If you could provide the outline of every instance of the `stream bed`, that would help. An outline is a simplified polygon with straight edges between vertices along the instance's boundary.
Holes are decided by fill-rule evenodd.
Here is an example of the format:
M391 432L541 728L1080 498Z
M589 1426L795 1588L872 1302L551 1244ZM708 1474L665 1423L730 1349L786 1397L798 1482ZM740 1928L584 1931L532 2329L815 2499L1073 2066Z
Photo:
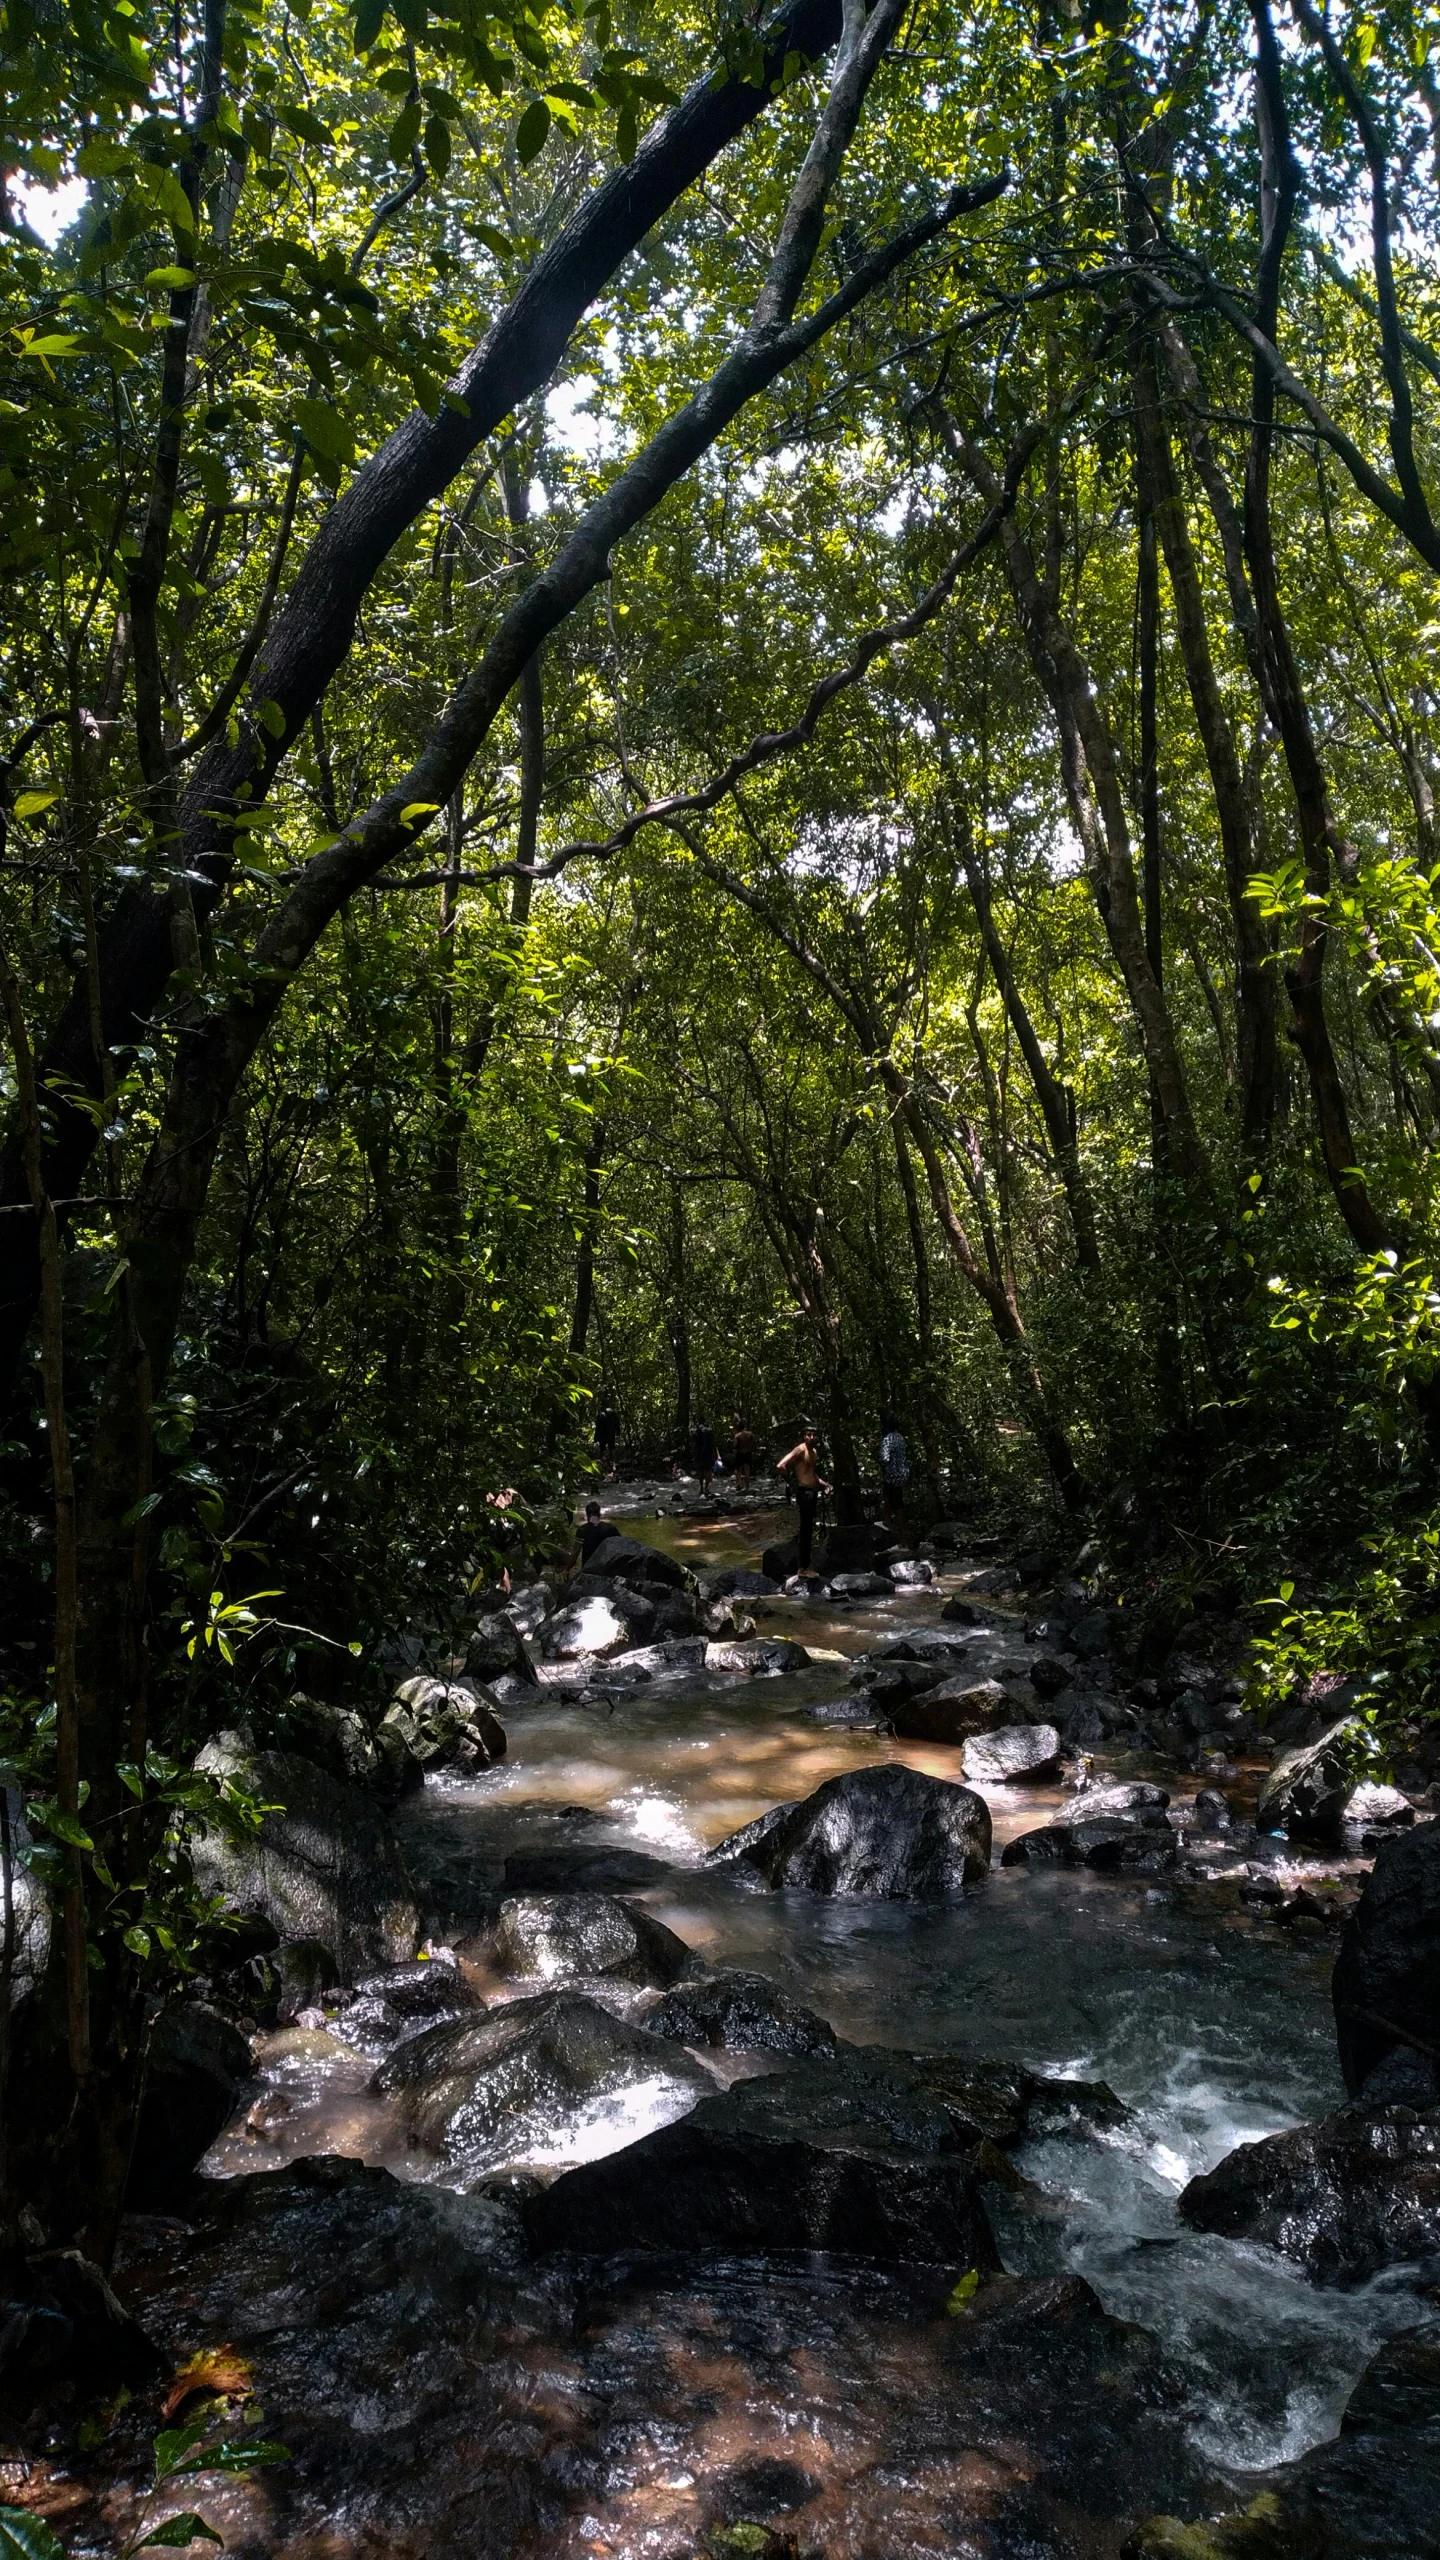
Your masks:
M1134 1879L999 1865L1002 1842L1055 1809L1058 1789L988 1788L997 1863L962 1901L930 1906L767 1891L704 1853L745 1821L843 1771L890 1759L953 1778L956 1752L816 1721L815 1705L847 1695L848 1658L894 1633L937 1626L940 1586L849 1611L784 1601L752 1603L761 1632L797 1636L819 1659L789 1677L660 1676L625 1698L584 1704L550 1684L507 1712L508 1758L473 1781L430 1782L400 1809L401 1836L429 1927L452 1938L491 2005L536 1988L498 1980L466 1945L503 1890L622 1889L712 1966L760 1973L854 2044L1020 2063L1068 2084L1108 2083L1123 2111L1051 2109L986 2198L1005 2266L1053 2306L1043 2349L1031 2318L1024 2383L1006 2398L1004 2308L984 2356L946 2315L936 2272L835 2261L644 2259L519 2278L503 2230L503 2181L477 2180L464 2242L513 2288L485 2352L487 2411L456 2450L454 2414L425 2428L441 2501L422 2535L428 2548L665 2560L700 2548L717 2519L760 2516L829 2560L905 2560L909 2554L1115 2553L1122 2518L1168 2502L1192 2514L1251 2495L1255 2476L1334 2436L1354 2381L1379 2344L1434 2317L1413 2270L1348 2289L1317 2286L1277 2254L1188 2231L1175 2212L1181 2188L1236 2147L1342 2103L1328 1984L1334 1941L1289 1936L1242 1910L1233 1877ZM265 2187L253 2174L328 2158L390 2170L432 2217L457 2181L368 2087L373 2064L314 2021L260 2040L261 2085L205 2163L209 2178ZM665 2084L552 2128L506 2165L523 2187L631 2142L694 2103ZM753 1561L769 1520L737 1528L649 1519L626 1526L696 1563ZM1022 1621L1000 1609L965 1642L979 1678L1024 1662ZM511 2443L509 2522L456 2528L453 2516ZM194 2324L205 2312L201 2275L151 2279ZM775 2061L702 2051L717 2084ZM1153 2358L1111 2409L1119 2363ZM321 2189L307 2212L339 2215L350 2191ZM973 2351L969 2416L957 2424L958 2374ZM347 2548L409 2550L402 2537L374 2543L358 2525ZM330 2246L308 2221L290 2249ZM412 2403L396 2376L395 2425Z

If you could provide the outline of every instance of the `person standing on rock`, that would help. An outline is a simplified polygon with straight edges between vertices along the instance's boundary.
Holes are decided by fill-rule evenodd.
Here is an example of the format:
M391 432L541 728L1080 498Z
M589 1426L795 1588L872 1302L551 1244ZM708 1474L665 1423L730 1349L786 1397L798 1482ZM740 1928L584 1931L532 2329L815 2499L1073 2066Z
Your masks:
M696 1424L692 1439L692 1455L701 1497L708 1497L718 1458L718 1447L714 1431L703 1417Z
M620 1431L620 1416L608 1398L595 1417L594 1430L596 1449L603 1480L614 1481L618 1473L617 1454Z
M895 1414L887 1412L881 1415L880 1457L884 1514L888 1524L902 1530L905 1525L905 1504L910 1470L907 1446Z
M805 1573L810 1567L816 1517L821 1496L832 1489L821 1474L818 1456L818 1436L814 1426L807 1423L797 1444L778 1461L778 1472L794 1483L798 1513L798 1570Z
M756 1435L742 1415L735 1415L732 1426L732 1462L736 1494L749 1491L754 1469L759 1456L759 1445Z

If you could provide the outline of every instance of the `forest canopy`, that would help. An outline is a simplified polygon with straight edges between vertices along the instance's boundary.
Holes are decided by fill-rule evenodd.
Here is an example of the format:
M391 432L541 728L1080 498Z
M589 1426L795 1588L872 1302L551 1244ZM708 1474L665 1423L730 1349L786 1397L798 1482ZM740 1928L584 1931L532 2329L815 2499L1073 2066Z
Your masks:
M1092 1531L1121 1574L1283 1600L1256 1681L1363 1671L1377 1718L1430 1711L1439 1438L1433 1148L1440 1112L1436 635L1440 20L1417 8L793 1L776 16L519 1L4 1L0 225L0 962L8 1138L0 1222L5 1752L64 1913L51 2022L55 2073L89 2092L88 2158L119 2156L136 2007L184 1958L195 1917L169 1847L195 1749L251 1687L357 1679L384 1635L492 1572L581 1475L601 1397L649 1464L735 1409L773 1442L815 1412L844 1512L868 1500L878 1415L899 1414L931 1506Z

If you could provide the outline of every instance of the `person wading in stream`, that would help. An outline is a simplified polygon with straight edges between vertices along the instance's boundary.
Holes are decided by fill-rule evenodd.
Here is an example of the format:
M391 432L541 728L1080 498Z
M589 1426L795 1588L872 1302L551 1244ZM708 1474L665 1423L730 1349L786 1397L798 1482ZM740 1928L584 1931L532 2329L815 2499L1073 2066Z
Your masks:
M778 1461L778 1471L792 1480L795 1486L798 1516L799 1572L809 1571L816 1516L821 1496L832 1489L820 1473L817 1432L813 1425L806 1424L795 1447Z
M701 1418L695 1426L692 1441L692 1456L701 1497L708 1497L718 1460L718 1446L714 1431L705 1419Z
M731 1460L734 1472L734 1487L737 1494L749 1491L754 1469L759 1457L759 1445L756 1435L742 1416L736 1415L732 1424Z

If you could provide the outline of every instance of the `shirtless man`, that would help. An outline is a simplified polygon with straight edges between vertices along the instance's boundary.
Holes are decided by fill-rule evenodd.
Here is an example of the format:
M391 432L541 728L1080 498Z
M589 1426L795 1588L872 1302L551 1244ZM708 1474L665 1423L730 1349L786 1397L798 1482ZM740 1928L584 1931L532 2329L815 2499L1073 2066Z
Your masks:
M749 1492L755 1465L759 1456L759 1445L756 1435L742 1415L735 1415L732 1424L732 1462L736 1493Z
M799 1572L807 1572L810 1566L816 1515L821 1495L832 1490L819 1471L817 1434L814 1426L807 1424L798 1443L778 1461L778 1471L792 1479L795 1487L798 1515Z

